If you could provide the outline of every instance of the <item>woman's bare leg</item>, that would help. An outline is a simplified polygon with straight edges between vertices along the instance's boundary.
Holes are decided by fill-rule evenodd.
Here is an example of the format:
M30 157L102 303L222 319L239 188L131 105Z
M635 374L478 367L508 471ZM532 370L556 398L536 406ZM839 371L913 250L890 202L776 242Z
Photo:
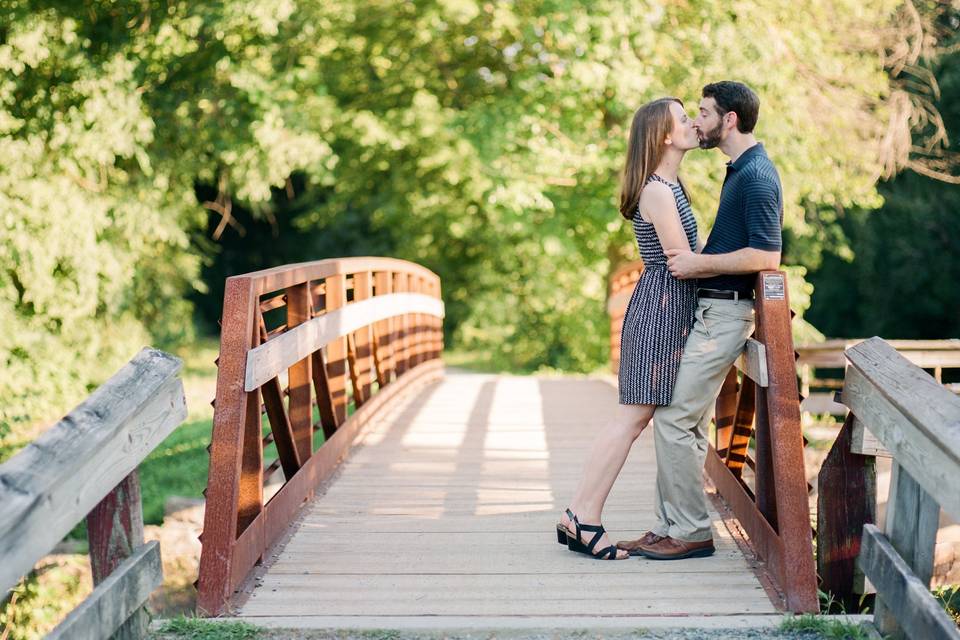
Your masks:
M569 507L582 524L595 524L600 523L603 508L610 491L624 464L632 445L652 418L656 406L650 405L618 405L618 410L613 420L607 424L594 441L584 467L578 487ZM574 526L564 511L560 522L574 532ZM610 544L605 535L598 543L596 549L601 549ZM589 535L583 534L587 539L583 542L589 541Z

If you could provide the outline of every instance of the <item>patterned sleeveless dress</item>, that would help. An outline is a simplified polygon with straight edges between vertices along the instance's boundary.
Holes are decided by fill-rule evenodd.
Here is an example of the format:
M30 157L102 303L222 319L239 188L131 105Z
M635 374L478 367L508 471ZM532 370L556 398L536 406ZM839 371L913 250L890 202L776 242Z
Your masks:
M694 323L697 301L696 280L678 280L667 270L667 261L653 224L642 220L638 207L633 219L633 226L644 268L630 299L625 314L621 333L619 381L619 404L641 404L664 405L670 404L686 339ZM697 228L692 209L679 184L674 184L652 174L647 181L659 181L670 187L674 195L681 222L692 251L697 249Z

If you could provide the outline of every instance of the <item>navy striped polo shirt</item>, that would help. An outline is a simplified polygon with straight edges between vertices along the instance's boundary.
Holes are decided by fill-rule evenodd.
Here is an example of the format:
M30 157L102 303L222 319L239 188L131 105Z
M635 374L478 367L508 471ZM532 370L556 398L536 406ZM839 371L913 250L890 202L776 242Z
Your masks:
M783 195L780 179L777 171L761 144L757 143L742 153L736 161L728 163L715 222L702 253L707 254L720 254L733 252L747 247L769 251L780 251L782 246ZM756 274L735 274L699 279L698 287L737 291L743 294L753 293Z

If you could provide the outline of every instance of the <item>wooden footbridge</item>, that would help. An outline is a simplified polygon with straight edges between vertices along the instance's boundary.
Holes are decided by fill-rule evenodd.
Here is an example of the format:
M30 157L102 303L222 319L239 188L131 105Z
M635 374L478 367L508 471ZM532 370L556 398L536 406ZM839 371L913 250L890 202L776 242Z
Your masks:
M960 399L877 337L847 349L848 379L840 399L851 411L827 465L815 535L805 478L797 375L784 273L767 271L758 276L757 331L721 389L704 473L718 551L713 557L678 561L595 561L556 545L553 526L574 489L590 441L616 408L616 382L603 378L519 377L444 370L441 359L443 307L438 276L418 265L388 258L351 258L293 265L232 277L226 286L198 592L198 612L290 627L465 628L646 626L651 620L673 620L673 625L724 626L745 616L775 624L782 613L818 611L817 585L843 598L856 598L865 574L878 593L877 625L886 632L904 628L911 637L960 637L928 592L939 508L960 519ZM176 359L148 349L36 443L1 467L0 556L0 583L7 589L88 511L97 590L56 632L66 637L91 627L100 635L143 628L142 604L159 579L159 550L142 542L136 465L185 417ZM635 538L651 525L655 462L650 431L639 439L607 504L604 523L615 539ZM884 531L873 526L876 499L872 460L881 450L894 458L894 478ZM613 275L610 308L614 336L619 334L618 304L642 268L633 264Z

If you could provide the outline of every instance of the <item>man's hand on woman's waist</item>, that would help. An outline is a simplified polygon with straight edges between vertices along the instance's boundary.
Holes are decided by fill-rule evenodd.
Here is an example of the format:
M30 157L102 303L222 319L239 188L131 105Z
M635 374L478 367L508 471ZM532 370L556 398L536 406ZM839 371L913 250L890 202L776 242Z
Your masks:
M666 249L664 253L668 258L667 265L672 275L679 279L708 278L722 274L747 274L779 268L780 251L767 251L751 248L745 248L730 253L718 254L700 254L674 249Z

